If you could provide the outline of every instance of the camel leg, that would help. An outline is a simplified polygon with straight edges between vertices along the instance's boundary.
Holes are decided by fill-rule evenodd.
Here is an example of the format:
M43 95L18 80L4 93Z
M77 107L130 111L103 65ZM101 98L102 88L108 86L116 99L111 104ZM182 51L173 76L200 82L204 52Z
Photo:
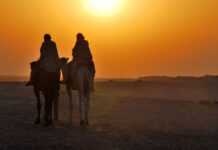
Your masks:
M78 86L79 96L79 101L80 117L80 125L85 126L89 124L88 116L89 112L89 108L90 90L90 83L91 81L89 72L87 68L81 68L78 70L77 77Z
M90 103L90 94L88 93L86 94L85 107L85 124L88 125L89 125L89 117Z
M79 105L80 119L80 124L82 127L85 123L85 114L84 116L85 109L85 105L84 100L85 102L84 98L85 100L84 94L84 90L83 81L79 73L78 75L78 79L77 77L78 81L77 80L78 84L78 88L79 100Z
M89 118L90 104L90 96L92 88L93 84L92 86L93 82L92 84L93 81L91 79L89 80L86 81L86 84L84 84L85 87L84 92L85 100L84 98L85 108L85 113L84 111L85 115L85 125L89 125Z
M44 95L45 102L44 107L44 121L47 122L48 122L48 99L46 95Z
M35 124L39 124L40 123L41 111L41 103L40 94L39 90L35 87L34 86L34 91L37 101L37 116L35 122Z
M43 125L48 126L51 124L51 107L50 96L49 98L48 94L44 94L45 99L44 114L44 118L45 124Z
M49 103L48 108L48 120L49 124L52 124L52 119L53 121L52 116L52 112L53 108L52 110L53 102L53 96L52 98L50 97L48 101L48 105Z
M83 95L84 94L80 94L80 105L79 103L80 107L80 125L83 125L81 126L86 125L84 126L89 125L89 121L88 119L89 115L88 117L89 111L89 99L88 97Z
M86 99L83 93L84 92L79 92L79 102L80 108L79 106L80 112L80 125L85 125L85 117L86 119L85 113L86 107L85 109L86 105Z
M67 85L66 88L69 99L69 114L70 112L69 117L70 124L72 124L72 119L73 115L72 117L73 111L73 103L72 92L71 87Z
M59 92L55 90L51 90L49 93L48 99L48 103L49 105L48 109L49 115L48 113L49 119L49 124L52 124L53 118L52 116L53 112L52 114L53 109L53 105L55 109L54 110L55 114L54 115L55 119L58 119L58 103L57 105L58 101L59 94L56 93Z
M56 97L54 100L54 120L57 121L59 120L59 97Z

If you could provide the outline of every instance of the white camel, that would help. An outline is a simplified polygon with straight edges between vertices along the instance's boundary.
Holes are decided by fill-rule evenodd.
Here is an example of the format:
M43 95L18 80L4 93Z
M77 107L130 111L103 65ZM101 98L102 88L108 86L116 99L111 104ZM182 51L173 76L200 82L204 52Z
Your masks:
M62 70L64 81L69 80L69 78L71 82L67 82L65 83L67 92L69 99L69 113L70 111L69 120L71 124L72 122L73 104L72 90L76 90L78 91L79 101L80 119L80 124L81 126L85 126L89 125L89 117L90 103L90 99L91 89L93 78L92 74L89 69L88 66L81 66L77 67L77 70L73 69L73 64L71 63L69 63L62 68Z

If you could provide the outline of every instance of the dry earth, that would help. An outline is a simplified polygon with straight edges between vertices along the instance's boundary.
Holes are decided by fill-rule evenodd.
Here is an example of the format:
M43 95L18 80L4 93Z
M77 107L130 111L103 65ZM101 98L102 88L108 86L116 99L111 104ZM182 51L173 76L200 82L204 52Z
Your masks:
M36 114L35 103L35 98L31 88L24 87L24 83L19 82L3 83L0 84L0 150L51 150L55 149L60 150L66 150L70 149L81 150L152 150L160 149L179 150L205 150L218 148L218 105L210 102L210 91L216 91L216 89L211 90L202 84L201 85L172 84L135 81L124 81L118 82L112 81L96 82L96 92L92 95L91 120L91 124L89 128L83 128L79 127L78 122L79 117L77 104L79 102L74 92L74 121L73 126L69 126L67 119L69 115L68 110L68 100L64 88L61 89L60 108L60 116L61 120L53 126L47 128L40 125L34 125L33 122Z

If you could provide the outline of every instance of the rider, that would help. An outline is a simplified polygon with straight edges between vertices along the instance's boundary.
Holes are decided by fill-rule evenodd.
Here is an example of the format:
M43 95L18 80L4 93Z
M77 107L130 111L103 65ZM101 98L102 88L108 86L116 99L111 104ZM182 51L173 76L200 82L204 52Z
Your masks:
M45 34L44 37L44 41L40 49L40 56L39 60L31 63L31 72L30 81L26 84L27 86L32 85L33 85L34 82L37 82L37 77L39 76L40 70L46 71L47 73L52 74L53 77L57 79L55 80L59 80L59 60L58 49L57 51L56 43L52 41L52 39L50 35L49 34Z
M51 36L49 34L45 34L44 39L44 41L41 47L40 52L41 56L40 54L40 67L46 71L49 72L58 72L59 70L59 58L58 51L56 45L56 43L51 40Z
M76 72L78 67L81 66L85 65L89 67L88 68L92 76L91 87L93 91L94 89L94 80L96 69L95 71L95 66L92 55L89 45L88 41L86 40L82 33L78 33L77 36L77 40L75 45L72 51L73 59L72 63L74 72Z

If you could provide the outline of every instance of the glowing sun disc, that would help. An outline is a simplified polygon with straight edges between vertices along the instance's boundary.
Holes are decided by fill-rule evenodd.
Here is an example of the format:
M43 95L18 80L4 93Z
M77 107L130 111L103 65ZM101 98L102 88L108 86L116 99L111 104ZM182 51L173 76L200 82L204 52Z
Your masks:
M112 15L118 11L120 7L120 1L122 0L87 0L86 2L86 6L87 10L88 10L92 13L99 16L108 16Z

